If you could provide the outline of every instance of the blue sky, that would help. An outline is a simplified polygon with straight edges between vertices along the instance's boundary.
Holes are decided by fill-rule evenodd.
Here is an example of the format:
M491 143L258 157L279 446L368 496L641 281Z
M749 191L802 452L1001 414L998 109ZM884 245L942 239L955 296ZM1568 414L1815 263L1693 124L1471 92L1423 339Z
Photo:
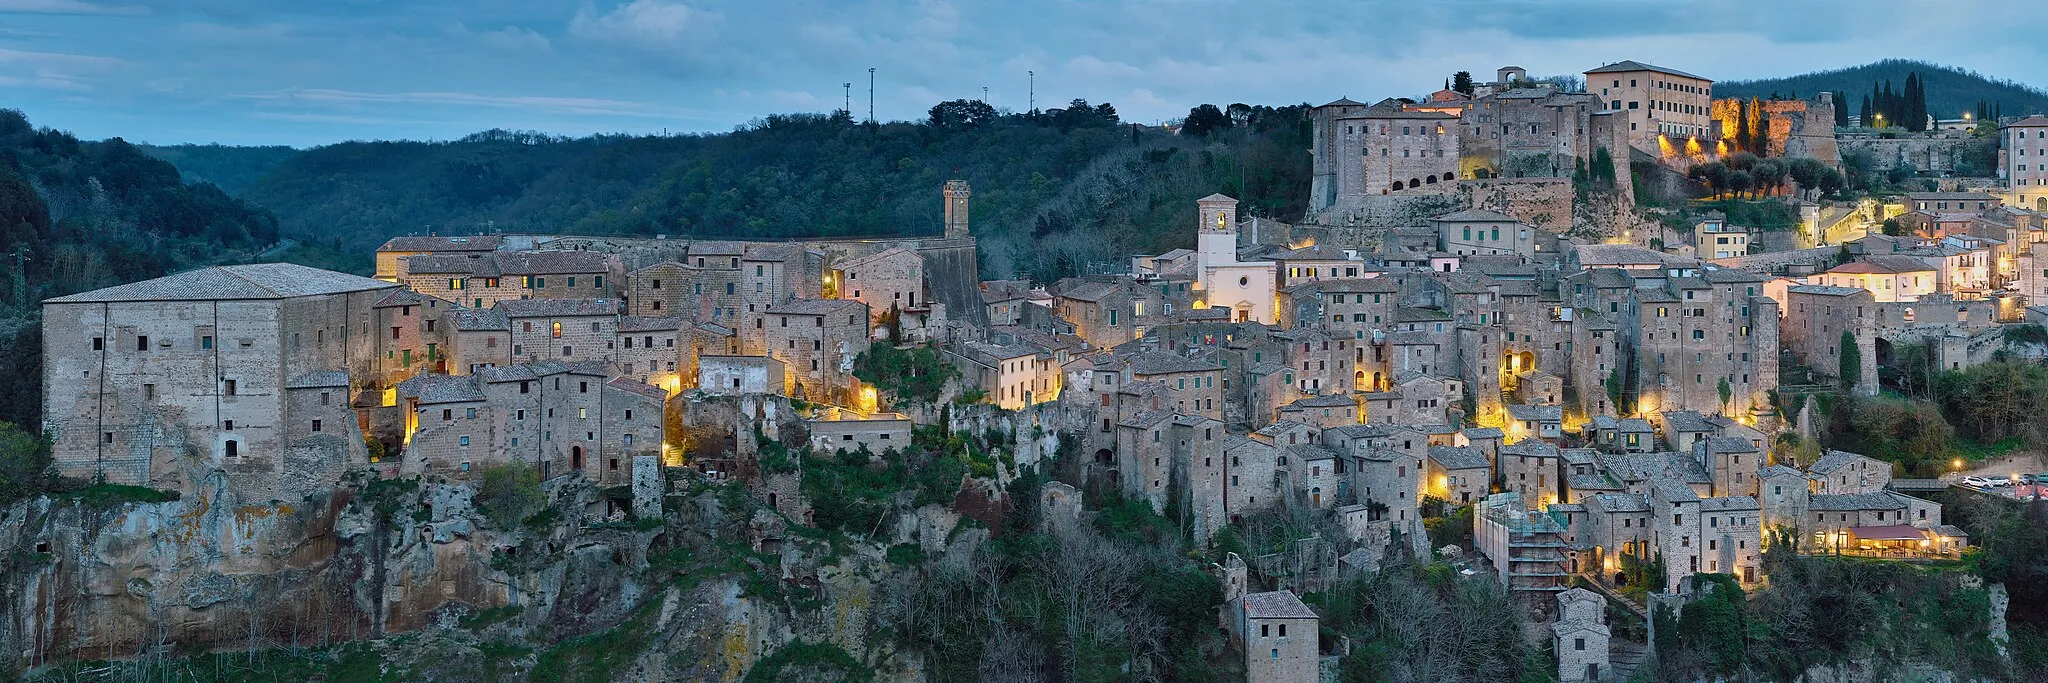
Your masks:
M836 110L844 82L854 82L855 111L866 113L867 67L877 68L876 109L882 119L914 119L939 99L988 97L998 108L1025 109L1028 71L1035 71L1039 106L1080 98L1112 102L1127 119L1150 122L1177 117L1199 102L1291 103L1421 94L1460 68L1487 77L1498 65L1517 64L1538 75L1576 72L1623 58L1651 62L1724 80L1790 74L1893 57L1923 58L2026 82L2048 48L2018 32L1983 23L2016 2L1971 3L1967 12L1936 2L1588 2L1579 0L1229 3L1200 0L960 2L945 1L785 0L0 0L0 97L38 122L94 138L120 135L134 141L313 145L351 139L446 139L493 127L579 135L597 132L722 131L772 112Z

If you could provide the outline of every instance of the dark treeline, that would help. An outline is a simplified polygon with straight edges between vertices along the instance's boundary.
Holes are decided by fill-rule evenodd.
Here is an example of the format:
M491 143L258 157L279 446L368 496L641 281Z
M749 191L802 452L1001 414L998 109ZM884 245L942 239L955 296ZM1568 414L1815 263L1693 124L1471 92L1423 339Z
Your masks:
M1902 86L1910 76L1925 105L1916 105L1919 113L1939 119L1953 119L1978 110L1979 103L2008 115L2048 112L2048 92L2014 81L1999 79L1963 69L1907 59L1886 59L1862 65L1779 78L1720 82L1714 86L1715 97L1764 97L1777 93L1802 93L1808 96L1824 91L1836 92L1837 110L1859 113L1862 98L1875 88L1881 93L1886 82L1893 84L1893 95L1903 97ZM1887 122L1904 113L1886 111ZM1845 93L1858 99L1851 100L1838 93Z
M728 134L568 138L492 130L449 142L346 142L294 154L249 186L242 197L277 212L283 233L336 252L361 254L357 267L368 264L368 249L394 235L491 231L766 238L938 234L941 230L940 186L951 177L972 182L974 231L984 242L989 274L1056 278L1134 253L1192 245L1193 200L1216 191L1240 197L1244 214L1294 219L1302 213L1309 173L1307 106L1203 105L1217 116L1183 133L1122 122L1111 104L1076 100L1065 107L1025 113L1000 112L978 101L958 100L935 105L925 121L866 124L844 113L771 115Z

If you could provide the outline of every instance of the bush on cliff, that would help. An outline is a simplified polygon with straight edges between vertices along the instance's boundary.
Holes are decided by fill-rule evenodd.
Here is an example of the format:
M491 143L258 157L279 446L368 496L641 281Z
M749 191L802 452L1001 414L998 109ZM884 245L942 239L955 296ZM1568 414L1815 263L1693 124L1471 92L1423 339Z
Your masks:
M10 423L0 422L0 506L52 490L54 482L51 469L50 444L47 440Z
M515 464L506 464L487 467L483 469L479 490L474 499L475 505L494 526L501 529L512 529L524 520L542 511L547 505L547 497L540 487L539 473L536 469Z

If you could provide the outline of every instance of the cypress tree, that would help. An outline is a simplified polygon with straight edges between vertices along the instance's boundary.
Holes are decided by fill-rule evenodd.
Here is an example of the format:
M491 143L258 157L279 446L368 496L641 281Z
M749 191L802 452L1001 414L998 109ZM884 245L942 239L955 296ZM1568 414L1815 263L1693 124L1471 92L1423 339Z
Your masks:
M1873 120L1873 105L1871 96L1866 94L1862 96L1859 113L1859 122L1864 127L1871 127L1874 125Z
M1750 101L1750 108L1746 117L1748 124L1750 137L1748 149L1759 157L1768 156L1768 119L1764 113L1762 103L1753 96Z
M1736 133L1732 144L1739 151L1746 151L1751 138L1748 111L1748 103L1737 99L1737 105L1735 113L1736 119Z
M1848 125L1848 105L1845 93L1841 91L1833 91L1832 96L1834 104L1834 113L1835 125L1838 127L1843 127Z

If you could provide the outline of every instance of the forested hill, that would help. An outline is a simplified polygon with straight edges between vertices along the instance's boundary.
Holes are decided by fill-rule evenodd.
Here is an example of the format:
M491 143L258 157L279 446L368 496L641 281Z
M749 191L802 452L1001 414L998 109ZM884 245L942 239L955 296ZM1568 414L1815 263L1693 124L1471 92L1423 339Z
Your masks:
M1038 114L1000 114L977 103L956 100L936 107L930 120L867 125L841 115L774 115L731 133L665 137L604 136L573 138L492 130L449 142L346 142L291 154L240 195L277 213L283 233L334 255L359 255L342 267L366 267L369 250L391 236L430 231L449 233L495 230L594 234L724 236L757 238L939 234L942 183L962 177L973 185L972 218L990 273L1059 277L1135 253L1193 244L1194 199L1217 191L1240 197L1244 214L1296 219L1306 198L1309 169L1306 106L1206 108L1223 116L1202 131L1185 135L1123 124L1110 106L1080 102ZM314 256L315 265L338 265Z
M1854 116L1863 96L1871 93L1874 84L1880 86L1888 80L1895 91L1902 89L1908 76L1917 73L1923 80L1928 114L1938 119L1957 118L1967 112L1974 112L1979 101L1992 105L2005 115L2024 115L2048 112L2048 91L2013 81L1996 79L1967 70L1915 60L1893 58L1863 65L1778 78L1722 82L1715 85L1715 97L1767 97L1773 94L1811 99L1822 90L1843 92L1850 101L1837 104L1849 107L1848 112Z
M173 164L187 183L211 183L230 195L239 193L300 151L288 146L230 146L215 144L185 144L164 146L139 144L136 146L149 155Z
M197 266L252 258L277 239L276 219L209 184L185 184L176 168L117 138L99 142L83 142L66 132L34 127L20 111L0 110L0 252L5 274L0 281L0 387L0 420L33 426L39 422L40 328L36 323L39 302L45 298L154 277Z

